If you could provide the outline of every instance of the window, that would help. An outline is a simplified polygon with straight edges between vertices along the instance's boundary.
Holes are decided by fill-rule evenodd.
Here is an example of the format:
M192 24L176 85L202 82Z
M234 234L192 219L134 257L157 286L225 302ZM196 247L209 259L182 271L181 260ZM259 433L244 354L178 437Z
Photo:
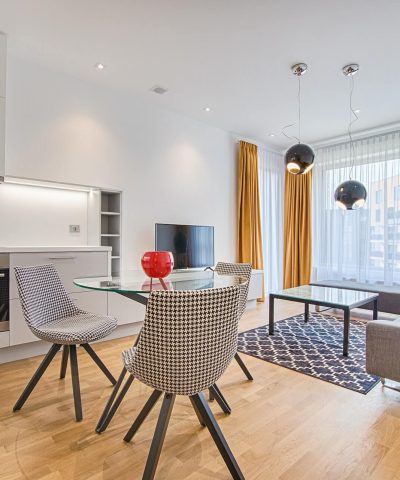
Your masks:
M355 141L354 166L351 173L352 178L363 183L368 193L365 207L355 211L341 211L334 204L333 193L338 185L350 177L351 163L351 149L348 143L316 149L316 160L313 175L313 280L341 280L350 278L362 283L400 285L400 251L396 246L400 244L400 132L392 133Z

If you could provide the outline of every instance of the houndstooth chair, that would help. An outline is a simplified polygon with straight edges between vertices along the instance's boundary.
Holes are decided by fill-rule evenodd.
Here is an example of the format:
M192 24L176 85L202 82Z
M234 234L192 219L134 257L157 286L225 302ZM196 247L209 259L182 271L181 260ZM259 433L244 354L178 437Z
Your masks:
M247 301L252 269L252 265L249 263L236 263L218 262L214 270L220 275L228 275L232 276L234 275L242 277L248 280L240 291L239 308L239 319L241 318L245 310ZM235 359L248 379L249 380L254 380L251 374L237 352L235 353ZM212 399L213 395L210 391L210 398Z
M144 323L137 346L123 352L123 360L126 368L133 376L154 389L152 394L146 403L124 438L127 443L131 440L163 392L164 398L143 476L143 480L150 480L154 478L156 469L176 395L184 395L189 397L201 426L207 426L233 478L239 480L244 478L208 405L201 392L215 384L227 368L235 354L237 347L239 292L238 285L232 287L192 291L155 291L150 294Z
M13 411L20 410L58 351L63 347L60 375L61 380L65 377L69 356L71 369L76 421L82 420L82 410L80 392L76 345L80 344L112 383L116 383L115 379L88 343L107 337L116 327L116 322L114 318L96 315L80 310L72 301L66 292L59 277L54 265L48 264L30 267L15 267L15 275L24 317L31 331L40 339L52 343L52 346L15 405Z

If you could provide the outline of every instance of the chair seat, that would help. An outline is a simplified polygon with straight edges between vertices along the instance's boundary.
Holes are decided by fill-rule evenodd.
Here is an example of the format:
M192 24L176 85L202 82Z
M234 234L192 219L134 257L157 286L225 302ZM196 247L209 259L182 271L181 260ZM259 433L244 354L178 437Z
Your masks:
M47 323L39 328L32 327L33 333L42 340L58 344L79 344L90 343L94 341L99 340L109 335L117 327L117 322L115 318L104 316L95 315L90 313L83 312L76 315L65 317Z

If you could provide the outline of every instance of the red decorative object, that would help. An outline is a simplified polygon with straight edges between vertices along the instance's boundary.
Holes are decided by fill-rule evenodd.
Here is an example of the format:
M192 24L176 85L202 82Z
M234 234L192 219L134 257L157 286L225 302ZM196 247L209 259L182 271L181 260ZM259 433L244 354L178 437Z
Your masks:
M142 267L147 276L151 278L158 278L165 289L166 289L165 284L161 279L167 276L171 273L174 265L174 261L173 254L168 251L151 251L149 252L145 252L141 260Z

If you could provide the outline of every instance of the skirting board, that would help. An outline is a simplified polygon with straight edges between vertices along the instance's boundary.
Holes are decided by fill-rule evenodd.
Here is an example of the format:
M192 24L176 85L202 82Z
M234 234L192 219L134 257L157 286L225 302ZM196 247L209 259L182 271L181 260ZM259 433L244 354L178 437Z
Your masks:
M28 343L4 348L0 349L0 364L42 355L48 352L50 345L48 342L40 341ZM117 326L116 330L107 337L99 342L106 341L118 338L127 337L135 335L139 332L144 322L136 322L136 323Z

